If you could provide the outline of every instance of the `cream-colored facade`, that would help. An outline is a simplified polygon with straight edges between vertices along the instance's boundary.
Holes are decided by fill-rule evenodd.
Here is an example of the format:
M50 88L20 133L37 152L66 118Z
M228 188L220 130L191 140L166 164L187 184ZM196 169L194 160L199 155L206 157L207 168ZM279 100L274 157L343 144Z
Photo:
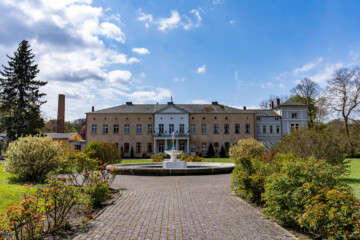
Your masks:
M135 157L143 157L152 155L174 147L192 155L205 155L211 142L218 156L222 146L227 150L234 143L243 138L255 138L255 113L251 111L232 108L214 103L197 105L193 104L185 105L178 105L171 103L161 105L157 104L139 105L128 103L129 104L107 109L87 113L87 123L86 142L96 141L112 142L117 144L123 151L125 157L131 157L131 148Z

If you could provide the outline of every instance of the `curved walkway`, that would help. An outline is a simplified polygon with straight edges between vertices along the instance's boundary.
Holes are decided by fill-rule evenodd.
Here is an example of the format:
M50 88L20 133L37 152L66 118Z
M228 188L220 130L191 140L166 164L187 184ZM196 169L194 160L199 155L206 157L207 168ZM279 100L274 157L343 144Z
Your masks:
M115 201L113 205L107 207L97 218L92 221L87 231L76 237L75 239L296 239L293 235L272 221L265 219L263 214L253 207L240 199L230 195L230 174L222 175L192 176L162 177L128 176L118 176L113 184L113 188L125 188L121 197Z

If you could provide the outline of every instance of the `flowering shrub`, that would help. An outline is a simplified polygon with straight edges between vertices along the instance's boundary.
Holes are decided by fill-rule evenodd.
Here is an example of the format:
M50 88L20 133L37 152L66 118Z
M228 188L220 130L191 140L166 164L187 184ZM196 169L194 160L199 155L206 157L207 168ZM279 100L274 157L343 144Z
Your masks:
M5 170L10 173L16 174L21 180L26 181L44 181L48 176L51 171L55 171L60 164L60 159L62 152L62 150L58 142L54 141L49 137L35 137L30 136L26 137L22 137L15 141L10 143L6 153Z
M184 160L188 162L200 162L204 159L202 157L196 156L186 156Z
M89 189L90 201L91 206L96 207L98 207L110 197L110 191L109 187L110 185L107 179L103 177L103 175L101 171L97 171L92 174L90 174L90 185Z
M152 162L162 162L165 157L165 154L163 153L159 153L151 156Z
M234 145L230 148L229 153L230 156L234 162L241 157L249 158L256 157L260 157L264 155L265 153L265 148L264 144L252 138L250 139L241 139Z
M319 189L318 193L313 196L306 201L303 213L298 215L296 219L299 225L314 232L327 239L360 239L360 204L348 188L344 187L336 189Z
M311 198L318 191L316 190L325 188L330 189L341 185L340 178L341 172L340 168L331 165L322 160L317 160L314 158L310 158L306 159L291 159L283 160L283 165L281 168L279 173L275 172L266 179L265 192L262 199L265 201L265 209L268 214L284 222L284 224L292 226L297 226L296 217L300 214L302 214L305 208L305 202L307 198Z

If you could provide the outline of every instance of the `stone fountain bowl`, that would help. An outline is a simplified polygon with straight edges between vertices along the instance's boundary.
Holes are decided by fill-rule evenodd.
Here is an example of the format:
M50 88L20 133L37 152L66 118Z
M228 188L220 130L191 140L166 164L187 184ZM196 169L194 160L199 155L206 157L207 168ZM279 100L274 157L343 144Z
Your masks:
M180 150L168 150L164 151L164 152L169 155L173 155L173 154L177 156L178 155L184 152Z
M117 174L122 175L131 175L154 176L171 176L194 175L201 175L220 174L224 174L231 173L235 166L233 163L227 163L205 162L187 162L187 168L163 168L163 162L151 162L149 163L135 163L121 164L107 165L107 171L115 167Z

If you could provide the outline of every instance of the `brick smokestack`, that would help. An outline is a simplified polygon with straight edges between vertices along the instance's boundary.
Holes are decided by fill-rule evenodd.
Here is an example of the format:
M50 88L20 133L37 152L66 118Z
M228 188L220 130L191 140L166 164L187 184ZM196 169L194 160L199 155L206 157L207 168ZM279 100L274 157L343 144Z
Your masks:
M57 128L56 126L57 133L64 133L65 111L65 95L61 94L59 94L58 103L58 107L57 124Z

